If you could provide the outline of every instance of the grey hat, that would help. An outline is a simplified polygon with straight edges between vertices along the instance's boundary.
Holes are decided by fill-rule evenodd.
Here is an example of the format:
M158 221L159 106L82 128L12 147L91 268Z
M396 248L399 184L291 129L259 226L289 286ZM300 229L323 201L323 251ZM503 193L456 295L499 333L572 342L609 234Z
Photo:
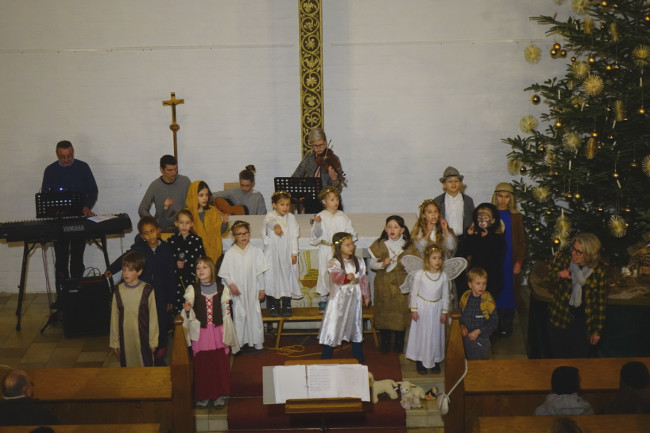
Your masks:
M449 166L444 170L443 176L439 179L441 183L444 183L448 177L458 177L462 183L464 177L458 171L455 167Z

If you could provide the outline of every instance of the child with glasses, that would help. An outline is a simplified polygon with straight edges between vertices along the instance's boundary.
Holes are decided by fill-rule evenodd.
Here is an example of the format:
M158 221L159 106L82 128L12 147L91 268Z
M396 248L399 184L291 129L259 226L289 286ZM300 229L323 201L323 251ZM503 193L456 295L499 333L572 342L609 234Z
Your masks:
M264 335L260 301L265 298L264 281L264 273L269 269L269 265L260 249L250 244L250 225L246 222L240 220L233 223L231 231L235 241L231 248L227 250L220 268L218 274L224 281L229 288L233 299L233 313L235 329L240 348L247 345L258 350L263 349Z

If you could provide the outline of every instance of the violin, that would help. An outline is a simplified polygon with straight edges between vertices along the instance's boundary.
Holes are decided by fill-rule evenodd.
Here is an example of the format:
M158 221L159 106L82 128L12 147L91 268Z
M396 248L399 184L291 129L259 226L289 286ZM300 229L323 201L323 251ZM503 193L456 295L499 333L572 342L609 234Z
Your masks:
M342 169L340 159L335 154L330 145L331 143L331 139L326 150L320 155L316 155L315 160L318 165L323 170L329 171L330 166L337 174L339 178L334 182L347 187L347 181L344 173Z

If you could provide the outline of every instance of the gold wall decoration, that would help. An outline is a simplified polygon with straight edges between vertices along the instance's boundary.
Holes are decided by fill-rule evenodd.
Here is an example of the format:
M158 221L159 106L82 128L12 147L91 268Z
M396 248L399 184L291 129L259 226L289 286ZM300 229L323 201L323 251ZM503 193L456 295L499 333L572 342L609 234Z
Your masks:
M300 73L301 87L300 91L301 103L301 149L303 157L311 148L308 143L308 134L311 129L323 126L323 93L322 80L323 76L322 65L322 39L321 0L299 0L299 12L300 50L299 54L300 62Z

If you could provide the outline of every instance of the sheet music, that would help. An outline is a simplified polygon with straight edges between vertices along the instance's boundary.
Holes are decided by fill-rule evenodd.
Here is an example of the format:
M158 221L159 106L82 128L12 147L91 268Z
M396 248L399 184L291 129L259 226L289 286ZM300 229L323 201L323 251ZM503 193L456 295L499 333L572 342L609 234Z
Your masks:
M304 399L309 398L307 385L305 365L290 365L288 366L275 366L273 369L273 380L275 384L275 403L285 403L287 399Z
M359 398L363 401L370 401L368 374L368 369L366 365L342 364L338 366L336 371L337 387L337 397L348 397Z
M307 383L309 398L328 398L337 397L336 388L336 365L320 365L316 364L314 365L307 365Z
M97 223L112 219L117 217L117 215L96 215L94 216L86 218L89 220Z
M368 369L366 365L352 364L312 364L304 365L275 366L272 373L275 399L274 403L285 403L287 399L340 398L348 397L361 399L363 401L370 401L368 377Z

